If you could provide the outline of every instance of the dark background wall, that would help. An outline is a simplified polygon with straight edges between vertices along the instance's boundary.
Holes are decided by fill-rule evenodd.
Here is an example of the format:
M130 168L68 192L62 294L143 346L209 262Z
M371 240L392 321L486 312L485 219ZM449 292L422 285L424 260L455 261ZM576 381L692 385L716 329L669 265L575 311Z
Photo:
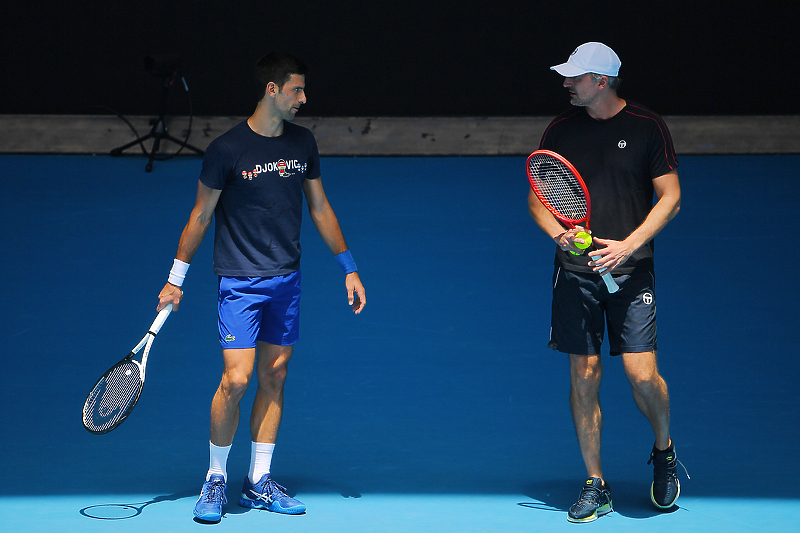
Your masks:
M30 0L6 3L0 29L2 68L0 114L108 114L111 109L127 115L147 115L157 112L161 80L144 70L144 57L178 53L182 58L182 72L190 88L194 114L211 116L248 115L258 100L251 74L255 61L268 50L279 49L301 56L311 67L306 83L309 102L302 112L304 116L549 116L568 106L559 76L548 68L565 60L578 44L598 39L614 48L622 59L623 95L650 106L665 115L798 114L800 27L795 2L616 1L577 2L488 0L484 1L278 1L137 1L83 0L79 2ZM169 114L188 114L188 99L181 83L169 90Z

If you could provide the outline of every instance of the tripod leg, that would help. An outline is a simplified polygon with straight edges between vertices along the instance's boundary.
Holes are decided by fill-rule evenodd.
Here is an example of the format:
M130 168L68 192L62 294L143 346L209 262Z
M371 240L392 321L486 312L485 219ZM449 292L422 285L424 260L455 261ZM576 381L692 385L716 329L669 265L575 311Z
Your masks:
M149 133L130 142L122 146L112 149L110 153L111 156L119 156L125 150L133 146L153 137L154 136L152 132Z
M153 164L155 156L160 146L160 141L161 137L157 135L154 138L154 142L150 153L148 162L146 166L146 172L152 171Z
M184 144L186 141L179 139L169 134L162 136L176 144L180 145L200 155L204 155L204 151L196 147L189 144Z

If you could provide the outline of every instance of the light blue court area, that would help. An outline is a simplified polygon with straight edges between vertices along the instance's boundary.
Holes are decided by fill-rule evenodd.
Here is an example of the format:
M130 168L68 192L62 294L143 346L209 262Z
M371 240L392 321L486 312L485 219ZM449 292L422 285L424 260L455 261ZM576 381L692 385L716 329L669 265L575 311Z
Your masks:
M786 515L796 515L800 510L796 501L723 499L682 497L680 509L666 515L656 516L643 510L626 513L626 506L589 524L570 524L565 520L563 511L521 495L430 495L412 494L396 495L376 494L346 499L337 495L311 494L304 498L309 507L308 514L298 516L278 515L264 511L250 510L228 504L220 524L201 524L190 519L195 497L132 495L11 497L0 500L6 531L47 532L57 531L116 532L166 531L170 532L268 530L286 532L374 533L404 531L422 531L431 533L472 532L478 533L540 531L573 531L577 527L585 527L598 532L727 532L790 531L792 526Z
M4 303L0 308L3 323L0 451L4 460L0 501L1 531L202 531L398 532L665 531L793 531L800 508L796 487L800 408L796 393L797 293L794 270L800 259L792 221L798 210L800 156L682 156L682 212L656 239L660 369L670 388L673 438L691 479L680 469L682 492L677 511L661 514L649 503L651 430L635 406L618 360L606 358L601 396L604 411L603 464L616 511L588 525L568 524L565 511L576 499L585 475L569 413L567 359L547 349L553 247L527 215L524 158L323 158L323 181L367 288L367 309L355 318L348 310L341 270L306 216L303 231L301 337L290 366L284 418L273 462L273 477L309 506L306 516L282 516L235 505L251 454L247 426L252 389L243 403L242 424L229 459L228 505L220 525L195 524L191 515L208 463L208 409L221 369L216 327L216 279L211 270L211 233L200 249L187 276L185 302L167 320L152 348L142 399L129 419L113 433L95 437L82 428L79 411L96 378L135 345L155 318L156 295L166 281L180 233L193 205L200 160L189 156L156 162L152 173L145 173L142 157L0 155L0 242Z

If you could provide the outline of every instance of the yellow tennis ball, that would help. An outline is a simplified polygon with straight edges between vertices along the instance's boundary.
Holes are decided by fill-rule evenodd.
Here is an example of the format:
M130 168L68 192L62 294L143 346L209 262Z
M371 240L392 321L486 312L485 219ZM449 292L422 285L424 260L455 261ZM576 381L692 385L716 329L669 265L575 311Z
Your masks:
M585 249L591 246L592 242L592 239L590 234L584 231L580 231L574 236L577 238L583 239L585 243L574 242L575 246L580 249Z

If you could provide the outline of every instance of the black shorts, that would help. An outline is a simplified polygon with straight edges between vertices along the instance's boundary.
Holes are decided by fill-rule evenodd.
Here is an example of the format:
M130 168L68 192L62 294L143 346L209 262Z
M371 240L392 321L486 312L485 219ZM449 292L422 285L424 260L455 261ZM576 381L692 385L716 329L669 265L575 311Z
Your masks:
M553 277L553 296L549 347L560 352L578 355L600 355L605 331L607 327L611 355L657 351L655 279L653 271L647 270L613 276L621 290L613 294L609 293L600 275L568 271L557 264Z

